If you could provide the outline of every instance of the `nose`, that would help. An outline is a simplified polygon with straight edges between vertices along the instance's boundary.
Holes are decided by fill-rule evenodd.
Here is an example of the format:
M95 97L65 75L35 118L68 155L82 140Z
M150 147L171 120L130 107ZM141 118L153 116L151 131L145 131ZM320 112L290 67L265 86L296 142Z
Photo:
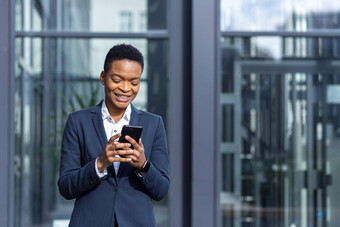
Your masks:
M125 92L125 93L130 91L130 86L128 81L123 81L125 82L121 83L120 89L124 92Z

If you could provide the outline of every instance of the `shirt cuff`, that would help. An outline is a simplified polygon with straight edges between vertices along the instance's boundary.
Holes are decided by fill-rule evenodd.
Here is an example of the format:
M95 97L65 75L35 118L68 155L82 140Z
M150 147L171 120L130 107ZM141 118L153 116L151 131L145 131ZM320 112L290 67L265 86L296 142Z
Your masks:
M97 164L98 157L95 162L95 168L97 175L99 178L103 178L108 174L107 169L106 167L102 173L100 172L99 172Z

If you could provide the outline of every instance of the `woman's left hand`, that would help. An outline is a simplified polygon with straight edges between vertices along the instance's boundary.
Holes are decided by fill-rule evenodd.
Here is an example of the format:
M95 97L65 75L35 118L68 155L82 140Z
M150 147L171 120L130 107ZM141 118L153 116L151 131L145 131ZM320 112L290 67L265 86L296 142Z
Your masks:
M124 157L129 158L131 158L131 161L129 161L129 164L134 167L138 169L141 169L146 161L146 159L144 151L144 147L140 138L138 143L132 138L128 136L125 136L125 139L132 145L134 149L132 150L131 148L129 149L133 151L131 154L125 155L124 156ZM124 149L128 149L130 148L126 148Z

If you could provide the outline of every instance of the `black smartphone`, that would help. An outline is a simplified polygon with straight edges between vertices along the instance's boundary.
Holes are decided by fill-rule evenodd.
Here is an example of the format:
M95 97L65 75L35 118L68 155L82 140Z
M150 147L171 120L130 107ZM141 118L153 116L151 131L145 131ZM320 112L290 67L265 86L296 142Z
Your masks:
M118 141L119 142L124 143L128 142L125 138L126 135L130 136L132 138L138 143L142 132L143 128L142 126L136 126L124 125L122 129L121 134L122 134ZM131 144L131 149L133 149L133 147Z

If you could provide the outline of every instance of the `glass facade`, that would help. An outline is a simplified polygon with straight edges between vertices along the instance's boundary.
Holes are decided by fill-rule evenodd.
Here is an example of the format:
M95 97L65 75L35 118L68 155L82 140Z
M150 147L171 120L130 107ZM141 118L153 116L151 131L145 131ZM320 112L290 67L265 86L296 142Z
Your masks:
M337 226L338 197L334 192L340 189L335 176L339 170L336 163L340 156L337 151L340 112L339 91L340 76L339 36L321 37L330 29L339 29L338 18L340 14L339 4L332 1L242 1L234 2L221 0L221 88L220 99L222 123L221 138L222 184L220 197L222 226L288 226L292 227L303 226ZM312 31L316 29L320 30L320 37L308 34L295 36L300 31ZM234 30L244 31L244 36L227 33ZM257 31L263 32L262 36L251 33ZM269 36L265 31L274 31ZM291 31L289 35L281 31Z
M133 45L141 51L145 59L145 65L141 81L140 91L133 103L136 107L161 115L167 125L168 52L168 39L163 37L150 39L146 38L148 29L166 29L166 21L158 20L158 23L148 23L148 18L154 16L153 10L159 13L163 3L149 9L147 4L154 4L153 1L123 1L99 1L35 1L16 1L15 8L15 24L16 32L25 31L25 35L17 35L15 42L15 111L15 153L14 157L15 181L15 203L14 208L15 215L14 226L51 226L56 227L67 226L73 207L73 201L65 201L58 192L57 183L59 172L60 149L62 133L68 114L74 111L96 105L103 99L104 95L99 77L102 70L107 51L114 45L120 43L128 43ZM168 226L168 204L167 198L160 202L154 203L157 226ZM98 32L128 32L144 32L139 38L132 38L128 35L116 37L106 33L105 38L98 37ZM68 31L79 32L76 38L67 34ZM37 37L32 37L30 32L44 32ZM165 16L167 11L162 11ZM50 32L54 32L52 38Z
M15 25L16 31L61 31L84 32L145 32L149 30L167 30L167 20L166 7L167 2L164 0L160 1L134 0L63 0L50 0L46 1L36 0L17 0L15 6L16 18L15 16L16 24Z

